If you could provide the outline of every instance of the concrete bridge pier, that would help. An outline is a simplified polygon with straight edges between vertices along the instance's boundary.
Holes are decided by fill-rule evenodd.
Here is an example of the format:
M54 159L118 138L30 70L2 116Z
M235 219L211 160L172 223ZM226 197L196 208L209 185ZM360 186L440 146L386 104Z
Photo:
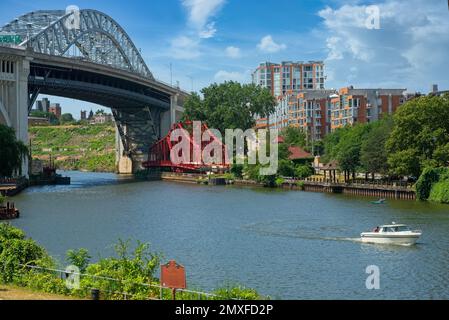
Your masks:
M11 127L15 129L17 139L22 141L26 145L28 145L28 105L29 101L28 92L28 78L30 71L30 59L18 56L12 56L5 54L0 54L0 123ZM28 177L28 160L25 156L20 172L16 174Z
M148 108L134 113L128 113L123 110L112 109L116 120L116 163L117 173L122 174L130 174L134 173L142 168L142 162L146 161L148 157L148 149L154 142L168 134L172 125L180 121L184 111L183 104L183 98L177 93L170 97L170 109L165 111ZM128 144L125 149L124 142Z

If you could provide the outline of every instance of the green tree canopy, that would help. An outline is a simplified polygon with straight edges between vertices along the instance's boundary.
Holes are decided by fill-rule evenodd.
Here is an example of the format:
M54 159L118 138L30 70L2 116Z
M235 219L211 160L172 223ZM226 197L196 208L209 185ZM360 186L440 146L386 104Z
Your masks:
M424 168L429 166L434 167L447 165L448 159L447 151L449 150L449 94L442 97L434 96L426 96L411 100L401 106L394 116L394 127L390 136L386 143L386 147L389 154L388 159L388 163L392 173L400 175L413 175L418 177Z
M75 120L72 115L71 113L66 113L61 115L61 123L70 123L75 121Z
M234 129L238 128L244 130L254 127L255 123L254 115L266 116L274 111L276 100L267 89L251 84L242 84L231 81L220 84L213 84L208 87L201 90L201 94L205 97L201 98L199 94L194 93L186 100L184 105L185 111L182 120L201 121L206 122L209 127L220 130L223 134L226 129Z
M326 154L325 159L326 161L337 160L342 171L355 172L361 167L361 154L362 144L371 128L367 125L359 124L352 127L348 126L337 130L326 137L324 143Z
M379 173L386 174L388 169L387 160L387 153L385 145L392 129L393 123L391 116L378 121L370 124L371 128L370 132L366 136L362 143L360 159L361 165L365 172L373 173Z
M25 156L27 156L28 151L26 146L21 141L17 140L14 129L4 125L0 125L0 176L7 177L11 177L16 169L21 169L22 161Z
M295 146L304 147L306 144L306 135L301 128L291 127L286 127L280 132L280 136L284 137L284 141L287 145L291 146Z

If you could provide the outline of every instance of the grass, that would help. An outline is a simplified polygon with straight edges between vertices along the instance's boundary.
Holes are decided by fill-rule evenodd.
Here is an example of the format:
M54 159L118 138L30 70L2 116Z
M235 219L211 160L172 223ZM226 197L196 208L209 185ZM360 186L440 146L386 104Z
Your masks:
M32 157L42 160L48 160L52 158L59 169L106 172L111 172L115 171L115 129L113 125L108 124L102 125L84 125L62 126L38 127L30 127L29 132L32 143Z
M74 298L66 296L39 292L28 289L15 286L5 285L0 285L0 300L74 300Z

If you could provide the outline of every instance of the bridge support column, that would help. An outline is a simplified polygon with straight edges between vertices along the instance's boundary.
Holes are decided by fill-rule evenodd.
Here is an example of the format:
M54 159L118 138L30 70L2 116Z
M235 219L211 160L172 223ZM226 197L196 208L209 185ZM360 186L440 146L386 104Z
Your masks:
M133 164L132 159L128 156L124 155L124 148L123 143L118 129L116 126L116 170L118 174L132 174L133 172Z
M184 111L183 102L179 94L176 94L171 96L170 110L162 113L161 116L160 136L162 137L168 134L173 124L181 121L181 118Z
M30 70L30 60L26 58L17 56L0 55L0 123L15 128L17 139L22 141L26 145L28 145L28 78ZM28 177L28 160L25 156L20 172L16 174Z

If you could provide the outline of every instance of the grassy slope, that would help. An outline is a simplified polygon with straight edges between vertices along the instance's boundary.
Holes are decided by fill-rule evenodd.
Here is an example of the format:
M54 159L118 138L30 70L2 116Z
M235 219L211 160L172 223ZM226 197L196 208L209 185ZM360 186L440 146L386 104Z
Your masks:
M43 160L47 160L51 157L55 160L56 164L59 169L92 171L103 172L113 172L115 169L115 130L113 125L86 125L84 126L61 126L39 127L30 127L29 132L32 143L32 150L33 158L37 158Z
M37 292L26 288L22 288L8 285L0 285L0 300L69 300L74 299L66 296Z

